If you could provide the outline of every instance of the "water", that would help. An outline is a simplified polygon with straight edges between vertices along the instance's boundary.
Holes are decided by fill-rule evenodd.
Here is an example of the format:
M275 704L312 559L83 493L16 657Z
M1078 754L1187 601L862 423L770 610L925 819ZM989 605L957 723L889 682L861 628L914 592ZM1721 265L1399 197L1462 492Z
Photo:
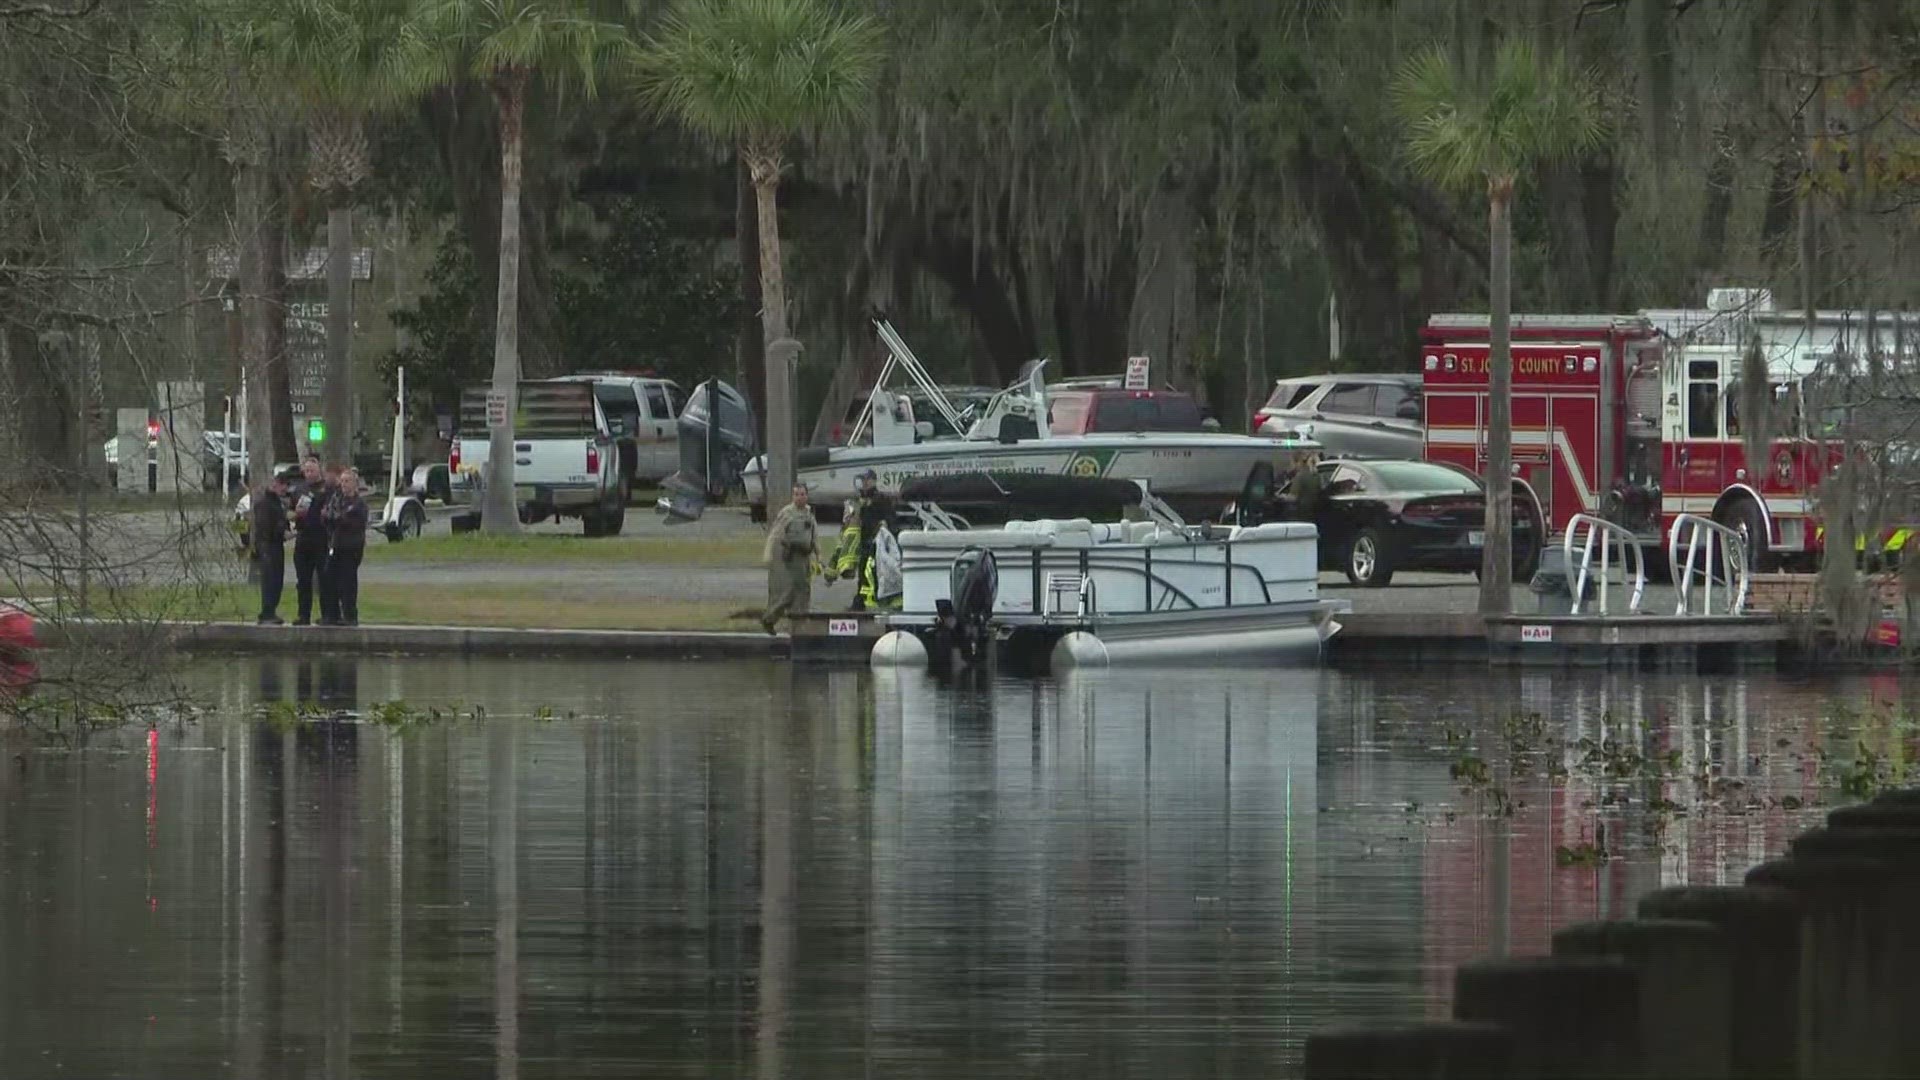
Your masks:
M1894 684L1791 685L1769 678L1492 677L1484 668L1372 675L1321 672L1122 674L960 691L861 673L754 664L233 660L198 677L224 718L107 739L84 750L8 750L0 772L0 1072L22 1077L589 1077L593 1076L1266 1077L1296 1073L1303 1037L1326 1023L1444 1016L1451 967L1486 951L1545 952L1553 927L1629 913L1636 896L1664 884L1733 882L1816 818L1863 741L1871 768L1890 775L1917 749ZM358 709L393 700L470 709L462 719L406 725L246 721L255 702L305 700Z

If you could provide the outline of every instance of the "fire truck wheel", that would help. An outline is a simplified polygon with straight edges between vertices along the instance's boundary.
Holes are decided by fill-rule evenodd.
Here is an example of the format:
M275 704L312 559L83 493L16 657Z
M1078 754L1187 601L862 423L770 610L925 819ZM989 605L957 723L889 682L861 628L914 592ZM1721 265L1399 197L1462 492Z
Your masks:
M1720 507L1714 516L1716 522L1742 533L1748 544L1748 568L1750 572L1759 572L1765 568L1769 558L1767 534L1764 517L1759 507L1751 498L1737 497Z
M1386 541L1380 532L1372 528L1365 528L1355 535L1349 544L1344 567L1347 578L1355 587L1370 588L1385 587L1390 584L1393 574Z

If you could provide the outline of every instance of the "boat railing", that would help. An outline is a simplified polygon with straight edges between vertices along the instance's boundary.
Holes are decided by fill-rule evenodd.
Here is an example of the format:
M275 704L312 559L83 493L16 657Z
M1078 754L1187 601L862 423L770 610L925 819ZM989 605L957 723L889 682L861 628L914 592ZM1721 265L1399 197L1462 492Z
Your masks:
M1750 586L1747 538L1738 530L1696 514L1680 514L1674 520L1668 534L1668 552L1678 596L1675 615L1739 615L1744 613ZM1715 584L1720 586L1723 610L1715 612Z
M1569 522L1562 541L1566 565L1573 574L1571 615L1582 615L1590 583L1597 587L1597 611L1591 613L1605 616L1613 614L1610 589L1616 573L1622 578L1620 587L1629 590L1624 614L1637 614L1645 592L1646 579L1643 555L1636 534L1625 526L1594 515L1577 514Z
M1097 614L1097 594L1093 581L1096 571L1140 580L1140 611L1203 610L1275 603L1270 585L1256 564L1234 561L1231 540L1198 541L1220 545L1224 552L1220 563L1222 603L1205 605L1155 568L1154 547L1146 546L1139 561L1106 555L1097 548L1034 549L1025 553L1000 552L1002 574L1030 574L1034 614L1048 617L1065 615L1058 610L1055 582L1058 578L1063 591L1080 592L1064 583L1071 577L1084 582L1085 615ZM923 554L913 549L902 553L905 560L949 558L947 553ZM1161 567L1193 568L1195 563L1184 559L1162 560ZM1026 569L1014 569L1022 561ZM1240 582L1236 599L1236 576Z
M896 370L904 371L949 425L964 433L959 415L922 364L888 321L881 319L873 322L879 336L888 349L889 358L863 400L867 402L847 439L849 444L856 442L869 425L871 417L871 402L874 391L886 386Z
M903 505L905 513L912 515L924 531L935 532L964 531L970 529L971 525L966 518L950 513L934 502L909 502Z

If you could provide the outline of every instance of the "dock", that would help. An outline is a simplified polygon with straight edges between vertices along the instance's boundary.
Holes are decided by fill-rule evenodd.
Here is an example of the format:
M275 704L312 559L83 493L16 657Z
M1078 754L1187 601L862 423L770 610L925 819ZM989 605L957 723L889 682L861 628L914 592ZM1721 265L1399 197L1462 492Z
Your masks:
M1477 614L1478 586L1470 576L1439 574L1407 574L1385 589L1352 589L1334 575L1323 577L1322 597L1350 600L1356 610L1335 618L1341 629L1327 644L1327 661L1336 667L1443 661L1477 660L1499 666L1584 666L1685 669L1775 665L1794 643L1791 626L1779 616L1764 612L1734 616L1674 616L1677 598L1670 587L1650 585L1637 614L1567 615L1545 610L1541 599L1520 586L1513 591L1513 614L1489 619ZM816 612L795 621L791 651L794 658L830 662L863 661L885 628L876 615L852 612Z
M1341 629L1327 644L1328 662L1336 666L1361 666L1443 660L1480 659L1490 664L1528 666L1676 667L1680 668L1771 665L1790 642L1789 626L1771 614L1728 617L1511 615L1488 619L1473 613L1357 612L1336 617ZM815 613L796 620L791 653L798 660L863 662L885 629L882 619L867 613Z

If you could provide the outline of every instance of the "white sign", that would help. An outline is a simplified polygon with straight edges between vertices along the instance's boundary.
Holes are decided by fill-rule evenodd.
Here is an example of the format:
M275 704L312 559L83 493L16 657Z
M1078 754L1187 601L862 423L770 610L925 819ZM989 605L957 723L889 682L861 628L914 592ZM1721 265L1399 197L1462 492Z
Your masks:
M1148 390L1150 385L1149 380L1150 358L1145 356L1129 357L1125 373L1124 388L1128 390Z
M1521 630L1521 641L1529 643L1551 643L1553 634L1553 627L1549 625L1522 625Z
M486 396L487 425L490 430L506 427L508 423L508 397L506 393L489 390Z
M836 618L828 620L828 631L830 636L857 636L860 631L858 619L842 618Z

